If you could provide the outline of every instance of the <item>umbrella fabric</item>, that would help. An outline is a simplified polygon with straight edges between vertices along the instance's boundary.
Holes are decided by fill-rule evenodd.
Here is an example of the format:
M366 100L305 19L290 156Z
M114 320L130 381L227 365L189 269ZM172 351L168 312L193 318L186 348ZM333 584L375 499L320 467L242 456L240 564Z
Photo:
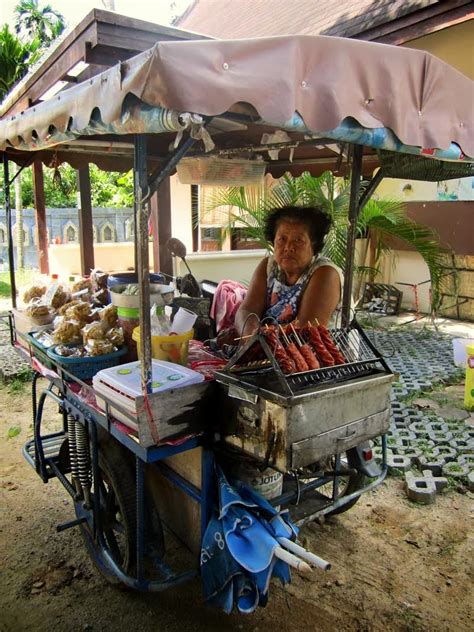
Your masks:
M225 612L230 613L235 603L240 612L248 613L253 612L258 605L263 606L267 604L269 584L272 576L279 577L283 584L292 581L288 565L275 557L274 551L279 546L276 537L296 538L297 530L289 519L287 512L280 513L270 503L251 488L239 482L231 487L221 469L217 467L217 476L219 492L219 510L211 519L204 535L201 552L201 570L205 601L223 607Z

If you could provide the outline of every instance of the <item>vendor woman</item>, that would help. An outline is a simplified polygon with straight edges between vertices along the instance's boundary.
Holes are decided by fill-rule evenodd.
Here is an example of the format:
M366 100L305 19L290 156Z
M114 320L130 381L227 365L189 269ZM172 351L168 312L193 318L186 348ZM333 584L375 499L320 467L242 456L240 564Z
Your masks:
M340 307L342 296L342 271L320 253L331 224L329 216L318 207L309 207L289 206L272 210L267 217L265 225L265 238L273 244L274 251L272 256L265 257L258 265L252 277L247 294L235 317L235 326L240 335L250 334L257 328L260 320L266 317L272 317L282 323L290 322L296 319L302 324L315 319L327 327L332 321L335 310Z

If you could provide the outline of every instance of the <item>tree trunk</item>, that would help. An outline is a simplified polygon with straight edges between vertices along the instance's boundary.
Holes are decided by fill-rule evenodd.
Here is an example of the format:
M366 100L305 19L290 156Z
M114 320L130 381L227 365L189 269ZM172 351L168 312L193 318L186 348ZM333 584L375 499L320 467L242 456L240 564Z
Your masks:
M16 219L17 256L17 269L20 270L24 269L24 242L23 219L22 193L21 182L21 174L18 174L14 181L15 187L15 197ZM20 171L20 167L18 167L18 172Z

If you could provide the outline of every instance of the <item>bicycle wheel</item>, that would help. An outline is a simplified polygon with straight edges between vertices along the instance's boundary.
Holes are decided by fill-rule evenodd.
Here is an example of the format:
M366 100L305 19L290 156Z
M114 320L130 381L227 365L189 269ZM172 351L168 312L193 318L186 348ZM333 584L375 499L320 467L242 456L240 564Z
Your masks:
M358 471L347 476L339 477L337 484L337 497L339 498L347 496L356 491L364 487L366 483L366 476ZM326 515L336 515L346 512L356 504L361 496L357 496L346 504L327 513ZM317 492L331 499L333 495L333 482L330 482L317 489ZM325 471L334 471L336 464L336 455L331 455L322 465ZM350 469L351 467L347 453L341 454L340 469Z
M111 583L119 584L120 580L111 572L105 562L104 549L122 571L128 575L134 576L136 571L136 549L137 543L136 520L136 485L132 457L120 444L110 441L100 444L98 464L99 476L98 486L99 490L99 514L100 533L93 534L89 524L81 524L81 529L90 557L101 574ZM157 509L153 504L147 503L147 514L145 520L145 538L149 548L161 558L164 551L164 541L161 523Z

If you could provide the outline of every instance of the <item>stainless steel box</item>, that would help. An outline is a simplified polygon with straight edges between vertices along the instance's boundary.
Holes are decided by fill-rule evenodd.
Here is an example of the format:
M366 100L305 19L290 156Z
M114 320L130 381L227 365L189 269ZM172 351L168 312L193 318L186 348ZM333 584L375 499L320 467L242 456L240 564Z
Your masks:
M359 378L337 385L326 384L308 392L297 394L290 398L276 397L259 389L255 389L221 380L221 387L225 396L222 403L225 409L221 429L226 443L243 452L282 471L307 466L333 454L340 453L365 441L385 433L389 426L391 381L395 378L392 374L383 373Z

